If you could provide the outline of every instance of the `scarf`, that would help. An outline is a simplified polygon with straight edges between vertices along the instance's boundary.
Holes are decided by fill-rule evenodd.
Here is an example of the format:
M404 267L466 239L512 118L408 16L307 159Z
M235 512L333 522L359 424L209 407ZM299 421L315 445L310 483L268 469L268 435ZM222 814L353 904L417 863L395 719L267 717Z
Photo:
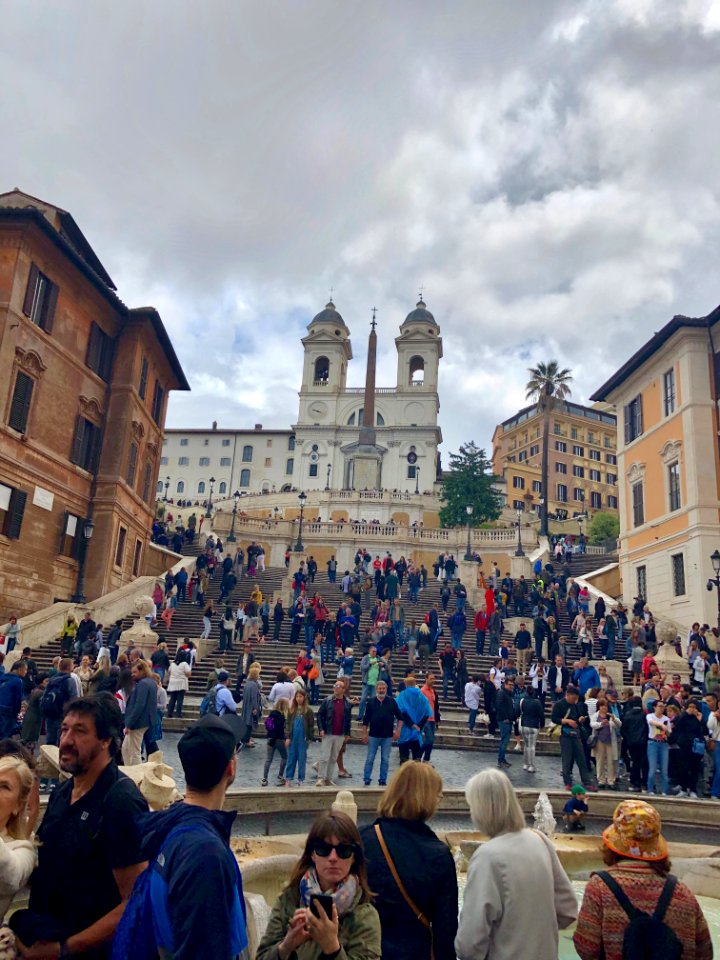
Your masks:
M358 887L358 881L351 873L339 883L331 894L340 917L349 912L356 898ZM311 896L323 893L314 867L311 867L300 880L300 898L303 906L309 907L311 902Z

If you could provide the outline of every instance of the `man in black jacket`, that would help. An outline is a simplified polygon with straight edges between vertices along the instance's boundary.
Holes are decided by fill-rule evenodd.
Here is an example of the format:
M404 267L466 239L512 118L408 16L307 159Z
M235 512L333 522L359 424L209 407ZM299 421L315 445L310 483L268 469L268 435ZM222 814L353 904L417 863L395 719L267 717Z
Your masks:
M500 742L498 750L498 767L509 767L513 766L506 760L506 750L511 736L513 724L516 716L515 705L513 694L514 688L514 679L509 677L504 680L501 688L496 695L495 710L500 733Z
M376 695L368 701L362 720L363 730L363 741L368 747L363 779L365 786L370 786L372 779L372 773L377 750L381 751L379 786L386 786L392 742L399 736L395 731L395 721L403 721L411 724L412 720L402 715L394 699L387 695L387 682L379 680L376 686Z
M648 728L645 714L640 697L632 697L627 702L624 709L621 730L621 736L627 748L630 760L629 775L632 787L637 793L647 781L648 768L647 753Z
M579 702L579 690L577 686L568 685L564 697L555 704L551 716L552 723L561 726L560 741L563 780L568 791L573 787L573 767L576 763L585 789L594 792L598 789L593 783L586 761L582 736L582 727L589 728L589 721L585 704Z
M551 693L553 701L556 702L562 698L570 678L569 670L564 666L562 657L558 655L555 659L554 665L550 667L548 674L548 687Z

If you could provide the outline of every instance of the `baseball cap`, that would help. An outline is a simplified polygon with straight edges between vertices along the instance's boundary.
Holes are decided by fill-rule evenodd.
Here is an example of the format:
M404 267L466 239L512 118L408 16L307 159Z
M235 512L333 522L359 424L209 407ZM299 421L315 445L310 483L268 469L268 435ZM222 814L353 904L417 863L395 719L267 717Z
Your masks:
M572 787L571 792L573 796L585 795L587 792L584 786L577 784Z
M212 790L221 780L229 762L235 753L235 736L230 726L218 717L208 715L191 725L179 741L178 752L188 786L201 791Z

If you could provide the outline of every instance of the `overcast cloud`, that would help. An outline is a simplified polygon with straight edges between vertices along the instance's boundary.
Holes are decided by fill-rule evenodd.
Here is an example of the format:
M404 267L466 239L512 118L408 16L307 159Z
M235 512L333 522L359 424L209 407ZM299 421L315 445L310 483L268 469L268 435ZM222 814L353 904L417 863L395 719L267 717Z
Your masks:
M17 186L72 211L129 305L155 304L161 312L193 388L170 401L169 426L288 426L296 414L305 327L327 299L329 287L354 337L350 384L362 384L370 309L379 307L379 385L394 384L394 339L421 286L445 338L440 387L444 458L467 439L488 447L494 426L523 404L528 365L554 357L574 371L573 397L581 403L649 336L676 313L704 316L720 302L720 3L715 0L477 0L439 4L429 0L293 2L249 2L0 0L0 130L0 191Z

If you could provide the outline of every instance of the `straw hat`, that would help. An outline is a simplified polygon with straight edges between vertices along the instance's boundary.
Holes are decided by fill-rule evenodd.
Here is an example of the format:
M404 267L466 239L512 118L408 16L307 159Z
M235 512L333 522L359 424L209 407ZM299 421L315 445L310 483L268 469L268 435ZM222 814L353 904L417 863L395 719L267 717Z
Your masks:
M661 819L656 809L648 803L638 800L625 800L616 807L613 817L613 822L602 834L606 846L620 856L645 861L660 861L668 856L667 844L661 833Z

